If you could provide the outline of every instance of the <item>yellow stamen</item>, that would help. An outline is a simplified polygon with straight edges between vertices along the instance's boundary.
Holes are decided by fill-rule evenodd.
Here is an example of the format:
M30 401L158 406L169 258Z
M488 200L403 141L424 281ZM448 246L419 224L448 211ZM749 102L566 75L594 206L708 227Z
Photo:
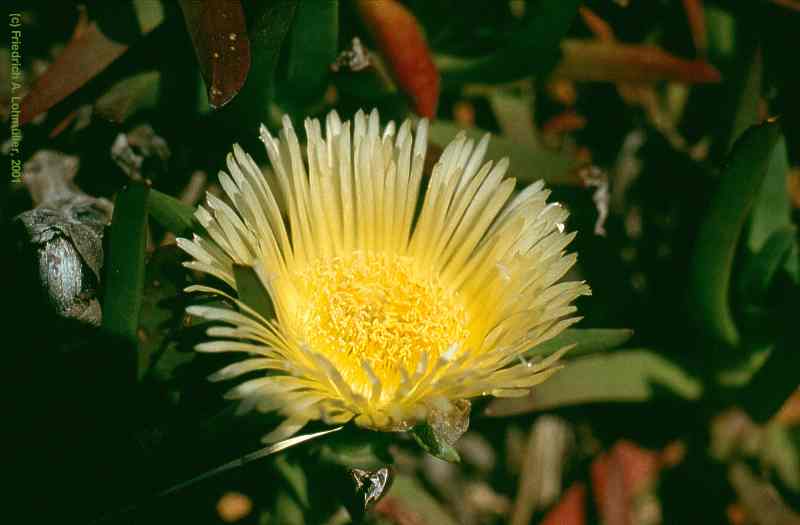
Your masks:
M371 389L370 379L361 364L366 362L382 385L382 398L388 399L399 384L402 369L412 375L425 352L432 363L452 347L465 341L468 336L466 311L458 296L443 286L435 276L421 275L415 271L413 259L393 254L356 252L348 256L319 261L298 276L297 281L305 300L300 313L301 325L300 330L309 346L329 359L355 391L366 395Z

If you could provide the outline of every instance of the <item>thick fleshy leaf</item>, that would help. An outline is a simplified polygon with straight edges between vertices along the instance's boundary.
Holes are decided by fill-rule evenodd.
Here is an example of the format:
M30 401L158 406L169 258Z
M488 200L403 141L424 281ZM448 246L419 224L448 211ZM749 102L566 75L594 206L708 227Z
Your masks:
M714 67L705 61L680 59L654 46L637 45L589 40L565 40L562 45L562 60L553 72L555 76L577 81L608 82L652 82L664 80L689 83L704 83L720 81L720 74Z
M214 108L222 107L235 97L242 87L247 78L251 63L249 38L243 9L240 0L205 0L201 2L194 0L181 0L180 4L189 34L194 46L198 62L206 84L209 104Z
M759 252L748 257L743 266L740 279L740 291L742 298L750 304L761 304L779 268L792 256L796 256L798 250L797 235L797 229L792 225L787 225L775 230L766 241Z
M455 463L460 462L460 457L455 448L435 432L431 425L426 423L415 426L410 432L412 436L421 448L433 456L446 461Z
M787 183L789 168L788 158L785 140L781 137L778 141L769 160L764 181L761 186L752 211L748 234L748 247L755 252L759 251L776 231L792 224L791 217L791 205L788 192Z
M800 493L800 428L796 426L786 426L774 421L768 424L764 430L764 448L760 453L763 463L771 468L788 488L796 493Z
M387 450L391 442L390 435L382 433L366 433L361 429L352 425L347 425L340 433L319 443L318 450L320 462L331 465L335 465L349 469L353 468L364 469L376 469L393 461Z
M544 0L537 3L537 11L529 15L521 28L508 37L507 44L491 54L478 58L463 58L451 56L437 56L437 63L442 76L442 83L445 88L468 83L503 83L546 73L557 63L561 51L560 42L570 27L580 4L579 0Z
M142 109L155 107L158 99L160 84L160 74L154 71L139 74L123 79L115 84L95 102L94 108L98 115L116 123L121 123L136 112Z
M36 82L21 104L20 124L23 125L54 106L76 91L105 69L128 49L130 42L124 42L113 39L101 30L101 21L94 20L90 22L83 14L70 40L56 59L47 70ZM136 37L140 37L150 32L163 21L163 9L159 1L137 2L134 8L135 17L134 21ZM106 17L112 16L111 11L101 12Z
M86 27L78 30L50 67L37 81L29 93L22 101L20 124L24 124L46 111L75 91L103 70L127 50L127 45L110 39L102 33L95 22L84 22Z
M761 477L753 473L751 469L744 462L737 462L730 466L728 472L728 479L739 500L746 510L747 515L760 517L752 522L758 524L780 524L795 525L800 523L800 515L791 508L781 497L773 485Z
M338 47L339 21L339 0L307 0L298 4L291 31L288 37L288 56L286 84L287 90L293 100L312 101L317 97L321 96L325 88L325 83L330 73L330 68L336 59Z
M633 330L627 329L568 329L555 337L531 349L525 356L528 357L549 355L567 346L574 345L576 346L566 354L569 359L593 353L603 352L617 348L627 342L633 335Z
M779 127L776 121L769 121L761 125L750 128L735 143L707 212L696 239L692 264L690 270L690 310L694 315L700 327L713 339L730 346L736 347L740 341L740 334L732 316L729 293L733 262L742 229L766 174L768 163L779 137Z
M696 400L701 396L703 388L701 382L680 366L648 349L623 350L609 355L588 356L571 362L545 382L535 387L530 396L520 398L496 399L487 406L486 415L500 417L587 403L626 402L643 402L661 398L669 399Z
M201 226L194 220L194 208L164 193L151 189L148 196L147 203L147 211L154 218L156 222L169 231L180 236L189 236Z
M532 112L532 104L529 98L514 96L495 88L488 96L488 100L504 137L523 145L529 145L534 148L539 148Z
M707 44L705 12L702 0L683 0L683 4L694 47L696 52L700 54L704 54L708 46Z
M542 148L535 148L519 144L500 136L493 136L489 143L486 158L496 162L503 157L508 157L510 161L510 175L516 178L520 183L527 184L543 178L549 184L566 184L575 185L577 178L573 175L578 167L577 160L566 154ZM432 122L429 128L429 138L431 142L443 146L447 145L459 132L463 131L471 138L478 141L487 133L479 128L462 128L451 122L440 120Z
M395 523L399 523L403 516L414 515L424 516L426 524L447 525L456 525L456 520L442 508L436 499L432 497L416 479L406 474L398 474L389 493L374 509L374 514L385 517Z
M796 315L800 306L800 286L794 286L785 292L786 300L782 307L777 337L767 360L753 376L748 385L740 390L737 395L740 404L748 413L752 419L758 422L765 422L779 410L786 400L798 387L798 370L800 370L800 352L794 336L797 320Z
M240 265L236 264L233 268L237 291L239 296L239 299L262 315L266 319L270 319L274 316L274 312L268 291L264 288L263 284L253 268L247 265Z
M365 24L370 31L400 88L412 98L414 111L421 116L431 118L435 117L440 87L439 73L434 62L418 21L408 9L395 0L384 0L379 2L372 0L358 0L358 10Z
M186 300L180 291L185 287L187 274L181 263L186 256L175 244L158 247L150 256L146 264L142 303L139 316L139 378L145 376L163 384L169 381L177 367L192 360L196 354L192 352L181 352L176 349L178 333L185 328L183 322L185 312Z
M772 154L764 182L761 187L750 218L748 232L748 248L753 252L760 252L771 237L777 233L793 226L792 219L792 208L788 185L789 170L788 153L785 139L781 137ZM793 248L785 260L785 267L796 282L800 282L800 254L797 248Z
M130 184L118 194L111 223L109 248L105 263L105 289L102 327L110 334L132 342L136 341L145 275L145 248L147 220L146 207L149 189L149 184L135 182Z
M303 508L309 508L309 482L303 468L298 464L287 459L286 455L282 455L275 458L274 465L277 471L291 490L293 496Z
M254 137L260 123L270 123L274 121L272 110L272 101L274 94L274 78L280 52L291 27L298 4L297 0L247 2L244 6L246 11L251 52L251 68L247 79L240 93L223 113L224 127L236 130L244 130L248 137Z
M547 514L542 521L542 525L585 525L586 521L586 487L581 483L575 483L567 490L559 501Z

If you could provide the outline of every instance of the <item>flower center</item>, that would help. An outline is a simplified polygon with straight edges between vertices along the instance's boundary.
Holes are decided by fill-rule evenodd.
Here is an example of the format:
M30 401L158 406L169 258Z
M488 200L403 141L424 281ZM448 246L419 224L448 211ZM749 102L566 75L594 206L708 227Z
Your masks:
M301 314L304 337L312 349L326 356L356 391L366 395L371 388L370 378L361 363L366 362L382 385L384 398L390 395L400 382L400 368L412 375L425 352L429 363L435 361L453 345L465 341L468 335L466 311L456 295L443 286L436 278L417 276L412 258L380 253L357 253L348 256L322 260L299 276L307 307Z

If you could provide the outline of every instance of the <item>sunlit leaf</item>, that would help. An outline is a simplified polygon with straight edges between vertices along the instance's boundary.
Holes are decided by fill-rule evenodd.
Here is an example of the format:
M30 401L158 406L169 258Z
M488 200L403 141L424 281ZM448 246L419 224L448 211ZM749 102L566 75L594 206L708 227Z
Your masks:
M190 237L192 232L200 226L194 219L194 208L164 193L151 189L148 196L147 203L147 211L154 218L156 222L169 231L177 235Z
M509 175L516 178L520 183L527 184L543 178L548 184L575 184L576 177L573 175L578 165L577 161L569 155L542 148L533 148L519 144L500 136L493 136L490 141L486 157L496 162L503 157L508 157L510 161ZM463 131L471 138L478 141L484 136L486 132L477 128L464 129L451 122L438 120L431 123L429 130L429 137L432 142L443 146L449 143L459 132Z
M504 137L523 145L529 145L534 148L540 148L536 134L530 99L526 97L520 97L505 93L499 89L495 89L489 94L488 99Z
M555 337L543 343L538 345L528 352L527 357L548 355L567 346L576 345L566 356L572 358L592 353L602 352L615 349L627 342L633 335L633 330L625 329L567 329Z
M628 402L642 402L660 399L696 400L701 396L703 389L701 382L680 366L652 351L644 349L618 351L608 355L588 356L571 362L545 382L535 387L529 397L492 400L486 410L487 416L500 417L587 403Z

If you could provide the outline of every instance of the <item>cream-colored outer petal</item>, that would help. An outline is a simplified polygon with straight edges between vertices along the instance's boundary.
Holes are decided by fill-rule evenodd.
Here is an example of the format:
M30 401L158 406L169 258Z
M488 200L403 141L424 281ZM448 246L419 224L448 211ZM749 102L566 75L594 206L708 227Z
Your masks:
M334 111L328 115L324 127L316 120L306 120L306 157L288 117L277 139L264 126L260 131L275 177L270 183L250 155L235 145L219 178L226 199L210 195L195 214L207 233L177 243L193 259L185 266L212 276L235 288L233 264L252 264L270 295L276 318L266 320L245 304L215 288L196 286L190 290L218 294L231 302L232 308L190 307L190 314L220 323L209 331L212 340L197 347L198 352L243 352L251 356L216 373L211 379L226 380L257 371L263 376L243 382L231 390L228 397L241 400L241 410L279 411L287 420L265 439L273 442L290 436L312 419L338 424L354 419L358 425L383 430L405 429L426 418L431 406L482 395L518 396L556 371L560 352L535 364L521 359L522 354L576 322L574 300L591 292L585 283L562 280L577 258L565 250L575 235L563 232L568 212L560 205L546 203L549 193L539 181L513 196L515 180L506 178L508 159L484 162L489 136L476 143L462 134L444 149L423 191L423 165L427 148L427 121L420 120L413 135L411 122L380 128L377 110L367 115L359 111L351 122L342 122ZM466 337L442 349L421 349L413 367L397 370L399 381L388 383L364 360L344 370L319 348L310 347L299 318L306 304L298 276L317 263L355 253L383 253L410 261L412 274L439 282L459 298L466 311Z

